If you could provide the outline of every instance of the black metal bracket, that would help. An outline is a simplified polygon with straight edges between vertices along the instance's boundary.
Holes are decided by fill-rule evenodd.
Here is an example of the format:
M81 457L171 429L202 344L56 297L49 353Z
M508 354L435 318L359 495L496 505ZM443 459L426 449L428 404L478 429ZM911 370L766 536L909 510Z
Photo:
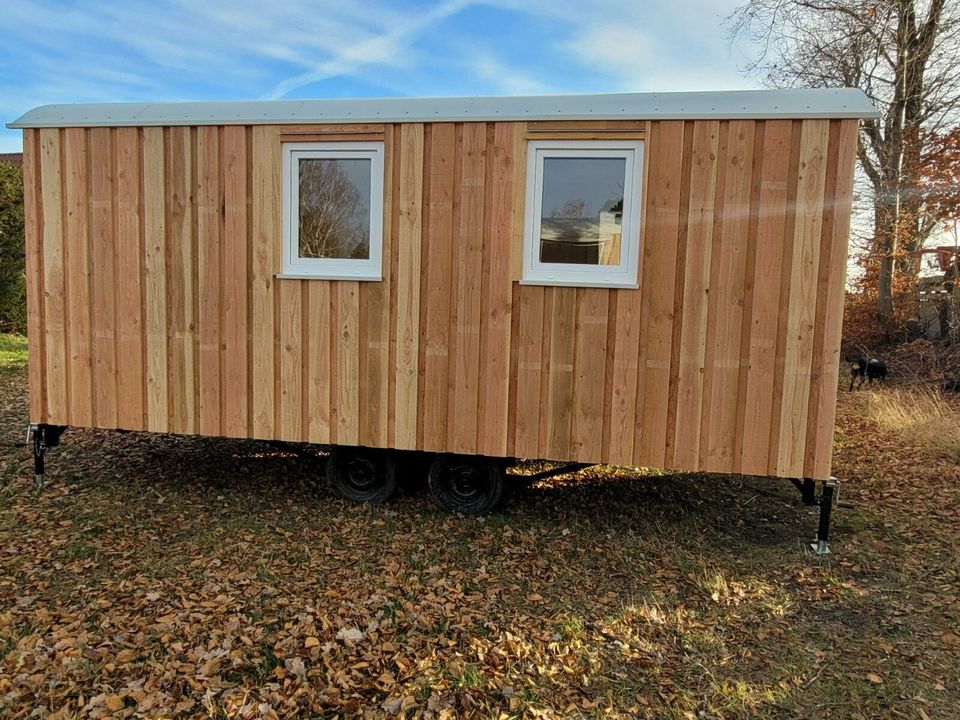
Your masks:
M818 500L816 494L816 484L814 480L808 478L800 479L792 478L791 481L800 491L803 504L807 506L814 506L818 504Z

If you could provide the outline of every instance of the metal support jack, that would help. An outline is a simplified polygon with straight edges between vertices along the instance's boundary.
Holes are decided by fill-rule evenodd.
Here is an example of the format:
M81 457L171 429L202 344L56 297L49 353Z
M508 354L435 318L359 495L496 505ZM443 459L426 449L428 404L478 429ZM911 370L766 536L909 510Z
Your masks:
M35 483L38 490L42 489L45 485L45 454L47 450L47 446L45 436L45 428L42 424L33 427L31 434L32 436L32 449L34 461L35 479Z
M61 426L57 426L40 423L31 423L28 427L25 441L16 443L18 447L30 446L34 461L35 483L38 490L45 488L45 454L49 448L59 445L59 439L65 428Z
M837 490L839 483L836 477L831 477L824 483L820 498L820 509L819 522L816 539L810 543L811 549L818 555L825 555L830 553L828 541L829 537L830 522L835 490Z

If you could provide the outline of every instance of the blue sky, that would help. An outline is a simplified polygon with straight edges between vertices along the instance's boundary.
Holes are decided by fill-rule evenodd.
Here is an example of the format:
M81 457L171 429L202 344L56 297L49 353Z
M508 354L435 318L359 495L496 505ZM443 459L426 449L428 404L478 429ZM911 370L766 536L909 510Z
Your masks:
M730 47L723 20L738 0L650 0L633 2L568 0L435 0L392 2L360 2L317 0L98 1L4 0L0 20L0 119L7 123L32 107L46 103L328 97L428 96L739 89L755 86L737 70L745 61L744 48ZM20 150L20 132L0 130L0 153Z

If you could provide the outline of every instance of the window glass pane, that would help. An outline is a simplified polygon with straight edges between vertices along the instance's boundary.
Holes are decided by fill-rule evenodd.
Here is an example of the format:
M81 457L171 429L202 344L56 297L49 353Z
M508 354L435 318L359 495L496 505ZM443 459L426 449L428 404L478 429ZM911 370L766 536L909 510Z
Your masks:
M543 161L542 212L540 231L540 261L546 263L568 263L598 265L620 265L621 233L626 160L622 158L556 157L544 157Z
M370 259L370 220L371 160L364 158L339 159L321 158L299 159L299 257L306 258Z

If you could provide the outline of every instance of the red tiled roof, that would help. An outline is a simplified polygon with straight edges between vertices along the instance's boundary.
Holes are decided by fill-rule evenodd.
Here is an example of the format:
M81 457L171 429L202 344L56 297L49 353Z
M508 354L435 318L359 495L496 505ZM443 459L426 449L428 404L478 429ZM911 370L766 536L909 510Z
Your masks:
M0 153L0 164L16 165L21 166L23 163L23 157L22 153Z

